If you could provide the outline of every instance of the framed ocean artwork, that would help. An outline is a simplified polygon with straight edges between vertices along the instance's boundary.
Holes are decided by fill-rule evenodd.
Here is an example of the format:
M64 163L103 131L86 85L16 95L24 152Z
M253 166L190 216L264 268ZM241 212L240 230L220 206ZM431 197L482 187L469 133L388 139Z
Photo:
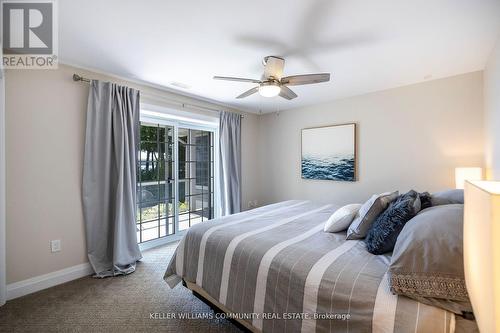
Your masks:
M301 138L301 174L303 179L329 180L340 181L356 181L356 123L344 124L302 129Z

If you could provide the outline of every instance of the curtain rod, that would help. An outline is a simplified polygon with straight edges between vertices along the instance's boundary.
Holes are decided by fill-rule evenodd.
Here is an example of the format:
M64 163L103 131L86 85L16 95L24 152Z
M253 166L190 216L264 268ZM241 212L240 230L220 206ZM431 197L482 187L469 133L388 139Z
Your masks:
M169 101L175 103L176 103L182 106L182 107L189 106L203 110L220 113L222 111L220 110L202 106L200 106L193 104L186 103L175 101ZM86 78L84 77L75 73L74 73L72 79L73 77L73 81L78 82L83 82L90 83L92 79ZM239 114L241 118L244 118L244 115ZM161 96L161 98L165 98L163 97ZM150 96L153 97L154 99L154 96Z

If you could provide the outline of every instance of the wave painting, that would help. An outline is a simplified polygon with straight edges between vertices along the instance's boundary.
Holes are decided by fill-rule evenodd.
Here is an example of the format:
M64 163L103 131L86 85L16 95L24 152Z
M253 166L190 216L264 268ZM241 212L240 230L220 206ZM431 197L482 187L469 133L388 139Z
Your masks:
M302 151L301 168L302 178L307 179L344 181L356 181L355 135L355 124L342 125L303 129L302 132Z
M306 179L336 180L343 181L355 181L355 160L354 155L350 156L338 157L334 156L317 158L313 157L303 157L302 162L302 177Z

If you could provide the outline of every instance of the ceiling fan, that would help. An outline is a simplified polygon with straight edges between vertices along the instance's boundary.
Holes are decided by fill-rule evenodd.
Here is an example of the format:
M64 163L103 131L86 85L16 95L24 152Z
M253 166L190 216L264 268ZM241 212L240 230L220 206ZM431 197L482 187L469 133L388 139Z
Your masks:
M290 101L298 96L287 86L311 84L324 82L328 82L330 79L330 73L325 73L297 75L283 77L283 70L285 61L283 58L275 56L268 56L263 59L264 71L261 80L233 77L214 76L213 79L222 80L255 83L259 85L252 88L237 96L238 99L244 98L258 92L262 97L269 97L280 96Z

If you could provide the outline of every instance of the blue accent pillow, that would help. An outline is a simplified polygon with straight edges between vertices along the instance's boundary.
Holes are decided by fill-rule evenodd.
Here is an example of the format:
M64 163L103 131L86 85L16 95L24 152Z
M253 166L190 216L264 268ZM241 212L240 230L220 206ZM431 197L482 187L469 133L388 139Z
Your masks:
M405 224L417 214L421 208L420 195L415 191L411 190L395 199L385 211L378 216L370 228L365 239L365 243L368 251L373 254L380 255L392 251L396 243L398 236Z
M424 193L419 193L419 197L421 204L421 210L423 210L432 206L432 198L429 192L422 192Z

